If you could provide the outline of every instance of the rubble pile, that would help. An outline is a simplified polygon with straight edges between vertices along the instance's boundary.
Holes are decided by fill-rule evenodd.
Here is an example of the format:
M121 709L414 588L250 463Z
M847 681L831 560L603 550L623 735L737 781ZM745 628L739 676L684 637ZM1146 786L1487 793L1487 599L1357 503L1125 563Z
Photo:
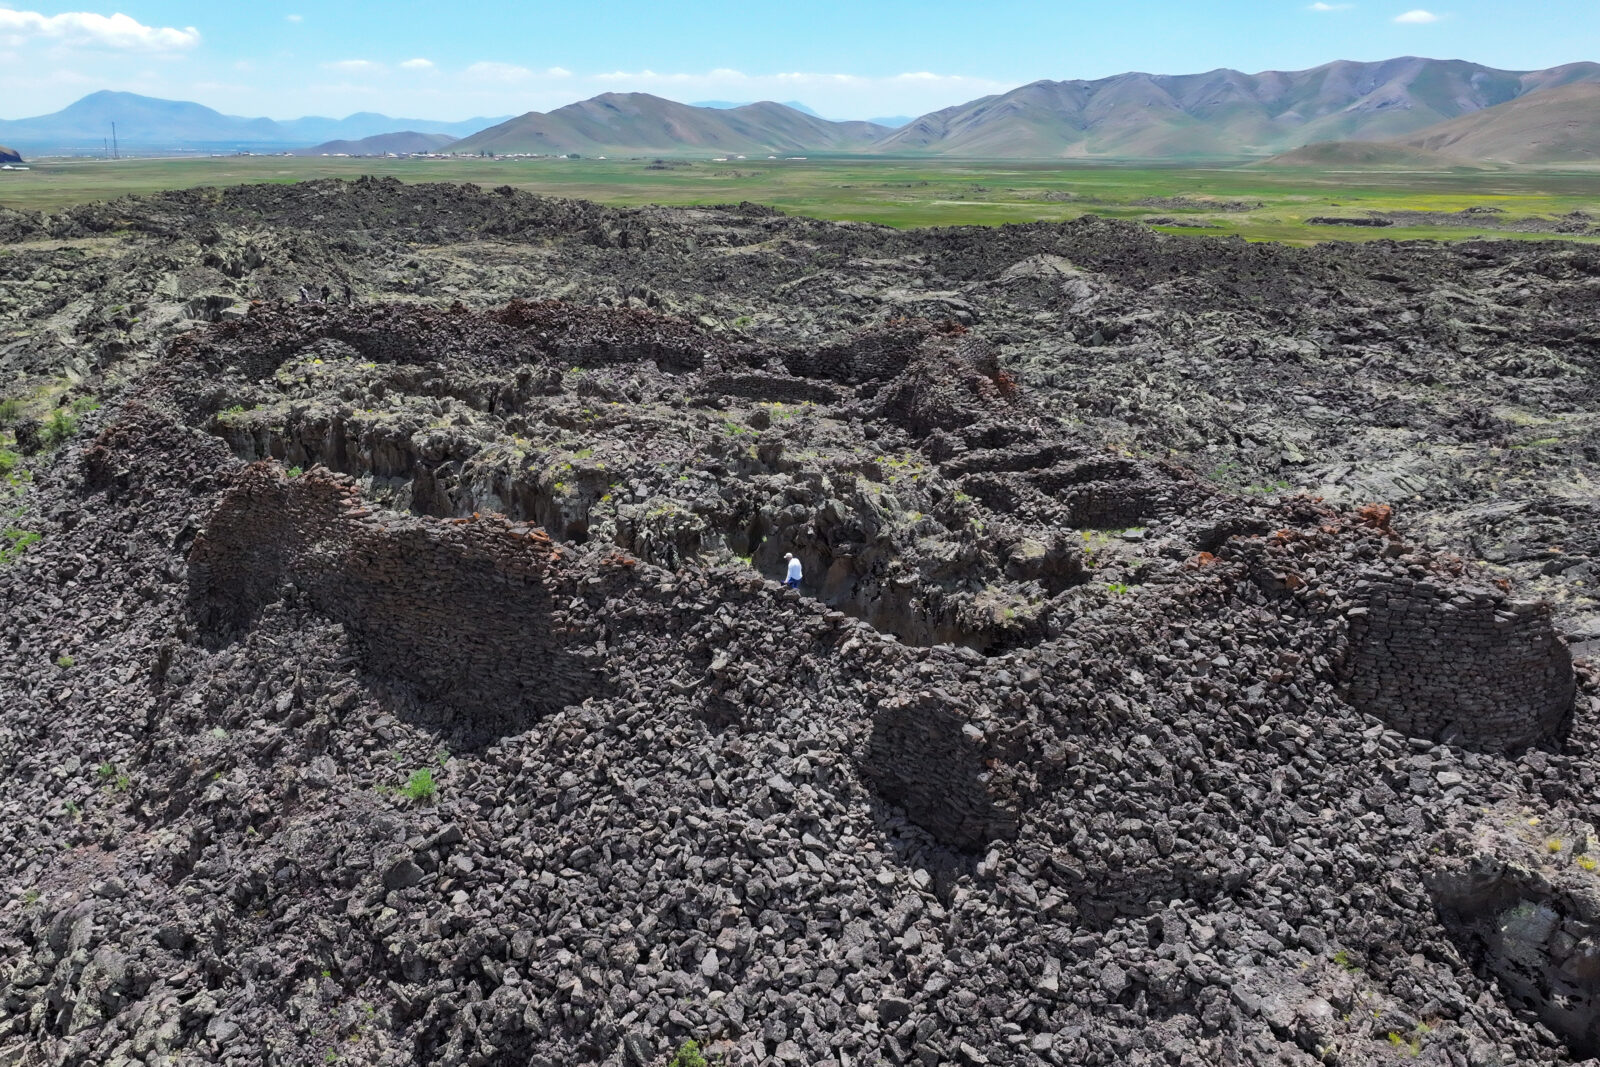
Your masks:
M594 249L637 267L745 248L725 295L821 308L779 265L802 252L854 271L863 246L1016 293L1100 285L1028 246L1068 243L1156 286L1194 284L1167 262L1215 254L1213 282L1256 294L1252 315L1294 317L1293 285L1340 273L1336 255L1131 236L1106 224L911 235L790 220L753 208L636 214L465 188L318 185L163 196L4 224L58 241L127 228L150 247L181 246L194 219L225 267L247 204L258 249L312 239L297 221L314 208L346 220L352 271L374 245L523 240L528 299L469 304L424 297L306 305L266 298L209 322L153 327L79 370L106 395L72 440L34 456L19 518L42 536L1 567L0 1064L662 1064L688 1039L730 1064L1568 1064L1596 1053L1596 679L1570 652L1554 608L1473 561L1420 542L1396 512L1299 493L1238 493L1061 416L1070 387L1045 383L1021 335L966 306L908 297L900 315L744 331L632 294L606 304L551 292L565 255L582 274ZM44 363L64 336L40 326L24 359ZM776 583L789 552L807 567L799 592ZM239 278L268 287L272 266L244 258Z

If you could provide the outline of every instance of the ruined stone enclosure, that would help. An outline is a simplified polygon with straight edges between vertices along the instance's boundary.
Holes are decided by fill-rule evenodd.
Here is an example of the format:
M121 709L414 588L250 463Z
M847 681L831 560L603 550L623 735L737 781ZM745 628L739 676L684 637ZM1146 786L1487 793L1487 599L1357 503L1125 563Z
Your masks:
M596 621L562 615L557 543L610 545L659 568L722 564L773 577L790 550L807 562L807 594L911 645L962 645L987 655L1072 639L1087 618L1109 618L1163 589L1177 567L1215 556L1232 537L1255 552L1295 553L1320 537L1310 583L1288 564L1256 564L1252 581L1315 626L1323 673L1354 706L1413 736L1510 751L1558 736L1574 703L1571 663L1544 610L1426 565L1387 565L1401 549L1386 520L1354 519L1368 549L1324 535L1262 538L1284 514L1220 495L1178 468L1084 446L1052 430L1000 372L989 349L953 328L913 320L796 352L730 342L650 314L515 303L500 311L268 309L180 342L176 351L208 384L175 386L189 417L261 469L232 490L194 549L194 609L205 631L219 637L238 632L261 606L290 588L358 633L370 666L408 681L422 700L513 723L599 692L596 667L560 651ZM928 714L925 731L953 733L937 763L960 759L962 715ZM940 806L939 789L907 781L888 789L909 808ZM328 469L349 481L274 476L281 470ZM961 817L949 826L952 840L980 840ZM478 516L499 516L509 533L486 534Z
M351 484L321 472L288 479L277 465L257 464L244 473L224 497L190 551L190 610L205 635L223 641L248 630L262 609L286 596L300 598L314 611L344 625L356 639L371 678L404 683L423 705L441 709L454 734L472 744L523 730L538 717L603 691L596 669L576 650L592 620L571 619L561 598L571 582L562 575L561 554L542 531L502 521L435 523L373 512Z
M624 211L467 187L334 182L173 193L39 217L1 212L0 359L81 418L77 436L22 460L32 476L15 521L41 538L0 567L0 1064L301 1063L660 1066L689 1038L726 1065L1050 1067L1570 1065L1594 1050L1599 742L1594 674L1561 640L1574 604L1544 594L1591 586L1592 509L1556 478L1585 476L1592 410L1593 254L1523 242L1292 248L1172 238L1108 220L916 233L786 218L760 208ZM354 308L286 306L307 281L356 290ZM775 586L787 551L807 562L802 594Z

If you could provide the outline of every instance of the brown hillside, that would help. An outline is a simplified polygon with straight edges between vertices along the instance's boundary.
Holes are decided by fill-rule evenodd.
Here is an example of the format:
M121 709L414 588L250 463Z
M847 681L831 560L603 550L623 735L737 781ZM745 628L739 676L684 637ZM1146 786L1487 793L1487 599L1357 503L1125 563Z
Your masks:
M680 152L693 150L734 153L788 153L821 150L846 151L865 147L888 133L887 128L864 122L835 123L810 116L781 104L764 102L728 109L694 107L642 93L608 93L545 113L531 112L477 133L452 146L452 151L509 153Z
M1253 167L1333 167L1392 168L1409 170L1477 168L1481 165L1435 151L1387 142L1333 141L1307 145L1249 165Z
M456 143L457 139L446 134L433 134L410 131L403 131L394 133L382 134L356 140L334 140L310 148L297 151L297 155L325 155L346 154L356 156L379 156L387 154L415 154L436 152Z
M1022 157L1205 158L1265 156L1322 141L1382 141L1415 135L1437 123L1561 85L1600 81L1600 64L1581 63L1532 72L1499 70L1461 61L1403 57L1377 63L1335 62L1311 70L1249 74L1227 69L1177 76L1128 73L1094 81L1041 81L926 115L884 137L871 150L887 154L928 154L994 158Z
M1407 145L1470 159L1525 163L1578 162L1600 160L1600 84L1580 83L1545 90L1434 125L1405 141Z

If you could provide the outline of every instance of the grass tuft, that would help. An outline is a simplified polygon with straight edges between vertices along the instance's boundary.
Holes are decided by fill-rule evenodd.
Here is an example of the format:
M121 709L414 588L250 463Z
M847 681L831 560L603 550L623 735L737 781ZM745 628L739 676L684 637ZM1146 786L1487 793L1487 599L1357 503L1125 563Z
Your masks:
M413 771L405 784L401 789L401 793L417 804L433 800L437 794L437 785L434 779L431 769L425 768Z

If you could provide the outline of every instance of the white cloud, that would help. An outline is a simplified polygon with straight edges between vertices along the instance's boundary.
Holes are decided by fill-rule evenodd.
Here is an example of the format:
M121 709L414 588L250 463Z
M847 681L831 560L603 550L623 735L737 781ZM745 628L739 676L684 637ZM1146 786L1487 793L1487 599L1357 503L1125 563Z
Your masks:
M382 70L382 64L371 61L358 59L330 62L321 65L326 69L353 73L374 72Z
M1307 9L1313 12L1324 13L1336 12L1350 10L1355 5L1348 3L1328 3L1319 0L1309 5Z
M1394 22L1402 24L1430 24L1441 20L1442 16L1423 9L1415 9L1395 17Z
M297 24L303 22L304 16L300 14L289 14L284 17L286 21Z
M194 26L181 29L147 26L124 14L103 15L83 12L71 12L50 16L35 12L0 8L0 44L15 46L37 41L73 46L148 51L176 51L190 49L199 44L202 36Z
M414 58L400 63L400 68L408 70L432 70L436 66L433 62L425 58Z
M545 73L548 77L557 78L566 78L572 75L571 71L559 66L555 66L548 69Z
M534 76L534 72L528 68L512 64L489 61L480 61L466 68L464 75L468 80L500 84L513 84L529 80Z

